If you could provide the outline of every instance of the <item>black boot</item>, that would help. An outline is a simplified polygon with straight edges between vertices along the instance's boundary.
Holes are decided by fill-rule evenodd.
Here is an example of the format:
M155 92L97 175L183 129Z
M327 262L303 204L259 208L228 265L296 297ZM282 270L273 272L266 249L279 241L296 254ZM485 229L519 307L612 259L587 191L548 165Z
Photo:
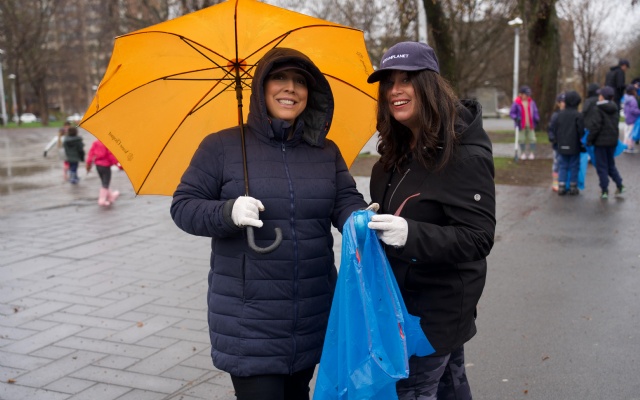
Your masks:
M579 190L576 183L572 183L570 184L569 195L579 195Z
M558 195L562 196L566 194L567 192L566 187L566 183L564 182L558 182Z

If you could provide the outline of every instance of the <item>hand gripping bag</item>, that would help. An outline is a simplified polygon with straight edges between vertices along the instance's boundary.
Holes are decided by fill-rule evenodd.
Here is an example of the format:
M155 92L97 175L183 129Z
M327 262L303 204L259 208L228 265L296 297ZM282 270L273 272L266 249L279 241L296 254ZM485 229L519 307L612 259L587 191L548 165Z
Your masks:
M422 331L418 317L410 315L407 311L384 251L374 231L366 227L373 211L357 211L350 216L343 229L341 264L314 392L313 400L344 399L397 399L395 385L398 380L408 377L409 371L408 360L411 355L425 356L434 353L433 348Z

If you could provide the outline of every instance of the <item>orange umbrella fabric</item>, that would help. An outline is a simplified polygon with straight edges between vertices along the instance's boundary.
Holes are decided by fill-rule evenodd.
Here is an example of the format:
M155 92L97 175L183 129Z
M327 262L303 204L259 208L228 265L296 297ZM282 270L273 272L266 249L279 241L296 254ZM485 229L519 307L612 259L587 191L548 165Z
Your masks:
M137 194L172 195L200 142L206 135L238 124L241 117L246 122L241 108L248 108L252 73L258 61L267 51L276 46L294 48L306 54L326 76L334 93L335 111L328 138L337 143L349 166L375 131L375 115L377 86L365 82L373 70L366 48L362 31L251 0L231 0L214 6L116 38L113 54L104 77L80 125L103 142L120 161ZM240 79L240 100L236 90L236 74Z

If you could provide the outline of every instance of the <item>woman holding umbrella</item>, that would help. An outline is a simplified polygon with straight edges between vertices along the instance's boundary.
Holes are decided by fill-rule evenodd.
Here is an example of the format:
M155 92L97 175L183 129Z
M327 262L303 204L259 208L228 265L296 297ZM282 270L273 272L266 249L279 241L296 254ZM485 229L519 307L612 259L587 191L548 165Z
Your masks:
M207 136L200 145L174 194L170 212L177 226L190 234L211 237L211 254L208 299L208 315L213 363L217 368L229 373L239 400L308 399L310 381L321 354L337 273L334 263L332 224L340 230L353 211L366 207L366 203L359 193L337 146L326 138L333 115L333 95L325 77L308 57L294 49L276 48L264 54L253 75L250 109L243 139L238 126ZM271 253L259 253L249 248L243 227L256 227L256 241L264 245L272 241L275 227L282 231L282 243ZM247 173L243 176L243 141L246 153ZM252 198L245 195L244 183L247 176Z
M476 306L484 287L487 266L486 259L493 245L495 228L495 200L494 171L491 142L482 126L481 107L476 101L458 101L446 80L440 76L438 62L433 49L424 43L402 42L393 46L384 54L379 69L369 76L369 83L380 81L378 103L377 125L380 135L378 147L381 158L373 167L370 184L372 202L379 202L381 214L373 215L368 227L377 231L397 280L409 313L420 317L422 329L437 352L425 357L411 357L409 361L409 378L398 381L396 388L400 399L472 399L465 372L463 344L475 335Z

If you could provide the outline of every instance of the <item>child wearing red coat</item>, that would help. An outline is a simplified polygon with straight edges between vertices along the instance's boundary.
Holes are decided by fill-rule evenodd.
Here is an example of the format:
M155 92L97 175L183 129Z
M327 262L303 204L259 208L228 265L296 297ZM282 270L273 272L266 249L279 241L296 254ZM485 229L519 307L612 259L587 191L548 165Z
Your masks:
M122 169L119 162L103 143L98 140L93 142L86 159L86 167L87 173L90 172L93 163L95 163L98 174L101 180L101 186L99 194L98 203L101 206L109 206L116 200L119 195L119 191L112 191L109 189L111 178L111 166L116 165Z

